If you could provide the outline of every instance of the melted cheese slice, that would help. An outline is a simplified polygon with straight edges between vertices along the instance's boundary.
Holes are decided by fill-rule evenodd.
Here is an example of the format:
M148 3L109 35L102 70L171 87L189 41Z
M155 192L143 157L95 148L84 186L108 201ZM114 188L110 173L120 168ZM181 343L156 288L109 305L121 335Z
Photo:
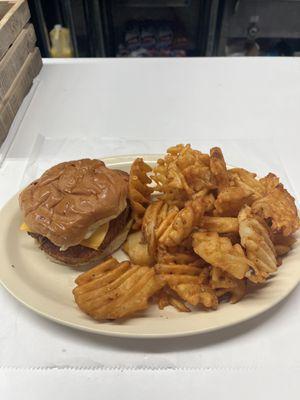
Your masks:
M87 239L84 239L80 244L80 245L91 248L95 250L99 250L98 249L104 240L109 228L109 223L105 223L96 229L94 233ZM19 230L29 232L31 231L29 227L24 223L22 223Z

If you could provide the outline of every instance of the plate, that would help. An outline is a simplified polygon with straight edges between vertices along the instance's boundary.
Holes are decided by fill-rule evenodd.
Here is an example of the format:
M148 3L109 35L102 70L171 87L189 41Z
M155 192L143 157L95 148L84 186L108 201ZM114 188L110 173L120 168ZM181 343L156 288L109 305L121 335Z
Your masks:
M0 213L2 236L0 244L0 280L3 286L17 299L32 310L41 315L58 323L74 328L99 334L122 337L151 338L172 337L203 333L219 329L242 322L260 314L274 306L288 295L298 285L300 278L300 240L284 260L277 274L267 282L264 288L250 293L240 302L236 304L221 304L217 311L199 311L188 313L180 313L169 307L161 311L154 305L137 317L120 321L108 322L98 322L91 319L78 309L73 299L72 293L75 278L80 274L78 270L51 262L30 237L19 230L22 219L18 204L18 197L16 194L3 208ZM103 159L107 166L129 172L132 161L138 156L123 156ZM140 155L147 162L153 165L159 155ZM119 250L116 254L117 258L125 260L125 255Z

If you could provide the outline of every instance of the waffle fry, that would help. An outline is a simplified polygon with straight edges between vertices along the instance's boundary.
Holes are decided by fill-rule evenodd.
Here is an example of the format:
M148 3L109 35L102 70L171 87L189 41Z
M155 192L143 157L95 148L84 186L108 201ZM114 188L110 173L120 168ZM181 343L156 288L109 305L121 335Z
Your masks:
M270 237L268 226L260 219L253 214L250 207L246 206L240 211L238 218L239 222L239 231L241 239L241 245L245 248L248 259L252 261L251 269L246 274L247 278L255 283L259 283L263 282L273 273L277 271L276 251Z
M219 147L215 147L210 150L210 167L212 174L212 176L214 180L219 191L229 186L229 177L227 171L226 164L221 150Z
M225 217L218 217L204 216L201 220L200 227L206 231L213 232L223 233L238 232L239 230L239 226L237 218Z
M148 243L148 250L151 257L155 258L157 250L157 242L162 234L166 229L173 221L179 210L176 206L170 206L162 200L156 201L149 205L145 213L142 224L142 230L147 243Z
M168 306L172 306L180 312L189 312L191 311L179 297L176 293L169 288L165 287L155 296L154 300L157 304L159 308L161 310Z
M232 245L232 244L229 238L219 236L217 232L198 232L193 234L193 247L195 252L209 264L213 266L218 267L238 279L243 279L249 269L249 265L251 263L246 257L240 245L238 244Z
M187 264L156 264L155 266L155 270L157 274L176 274L174 275L180 274L196 276L198 276L200 272L199 268L195 266Z
M136 313L147 308L149 299L158 291L162 288L163 284L156 276L153 268L132 265L128 262L122 262L117 267L114 265L106 270L107 264L103 272L101 268L103 264L88 271L88 279L92 278L94 273L96 274L94 278L86 283L82 283L73 290L74 297L77 304L81 310L96 320L113 319L128 317ZM77 282L85 282L85 272Z
M276 175L270 173L259 180L254 173L241 168L227 169L222 150L217 147L212 148L209 155L193 149L188 145L179 144L168 149L166 155L158 160L150 178L151 168L139 157L132 164L129 181L129 196L134 222L133 232L128 237L122 248L131 260L120 263L112 257L76 278L77 287L73 291L75 300L81 310L96 320L122 318L127 317L147 308L151 300L161 309L170 306L181 312L189 312L196 307L208 310L216 310L220 301L239 302L247 293L247 285L263 283L277 272L278 267L295 242L294 232L299 228L299 220L294 199L284 188Z
M245 204L251 205L253 202L252 195L252 191L247 189L244 187L227 187L220 192L214 204L215 209L212 213L216 216L231 217L237 217L240 210Z
M253 200L259 199L265 195L265 188L262 182L256 179L256 174L248 171L242 168L233 168L228 171L229 178L233 185L239 187L243 189L247 192L251 192Z
M274 233L281 233L285 236L288 236L295 232L299 227L299 221L298 214L294 199L284 188L282 184L279 184L266 195L262 198L254 202L252 206L252 210L257 214L262 216L263 218L268 219L270 218L272 223L271 228Z
M180 271L185 269L181 266L176 272L172 273L168 273L166 272L158 275L159 279L165 283L183 300L194 306L202 305L206 308L216 309L218 304L218 300L213 290L208 286L201 283L198 276L193 275L194 271L184 271L189 273L181 274Z
M133 221L134 219L133 229L138 230L141 226L143 217L146 211L146 207L150 204L151 194L153 192L153 188L149 187L151 180L147 174L152 170L150 166L145 163L142 158L137 158L133 163L131 167L129 179L129 200L131 205L132 211Z
M157 263L168 264L183 264L192 265L200 267L206 266L205 260L203 260L196 254L192 251L177 246L172 248L167 248L163 246L159 246L157 253Z
M194 306L201 305L208 309L216 309L218 305L218 300L216 295L214 291L210 287L196 283L181 283L174 285L171 284L170 287L184 300L190 304Z
M287 254L292 248L296 241L296 238L292 235L288 236L284 236L281 234L273 234L271 237L273 243L276 251L277 256L282 256Z
M266 194L270 193L273 189L275 189L277 185L279 185L280 182L278 177L274 174L273 173L269 173L268 175L263 178L262 178L259 180L263 185L265 189Z
M168 247L170 247L178 245L190 235L194 227L198 226L201 218L205 211L205 205L201 198L197 198L189 202L186 205L183 209L179 211L172 222L167 228L164 233L159 237L159 243Z
M209 187L212 189L213 185L211 181L212 177L209 165L209 156L198 151L191 149L191 145L178 145L168 149L165 158L157 160L157 165L153 170L153 174L152 178L157 184L156 190L162 193L161 198L167 202L167 203L176 205L180 208L182 208L187 200L191 199L193 194Z
M245 279L241 280L235 278L224 271L217 267L212 267L210 273L210 280L209 284L212 289L215 290L217 297L221 297L226 294L230 294L230 302L233 304L241 300L244 296L246 292L246 286Z

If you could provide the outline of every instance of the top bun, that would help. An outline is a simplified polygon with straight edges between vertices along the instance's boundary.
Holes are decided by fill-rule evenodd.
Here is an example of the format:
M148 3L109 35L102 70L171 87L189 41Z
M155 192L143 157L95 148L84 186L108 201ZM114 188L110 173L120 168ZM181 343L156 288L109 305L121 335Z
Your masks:
M102 161L93 159L83 159L78 161L63 162L47 170L40 178L33 182L22 191L19 197L19 203L24 217L24 221L33 232L43 235L56 245L65 248L77 245L83 240L93 223L99 225L117 217L125 208L128 189L128 175L122 171L108 169Z

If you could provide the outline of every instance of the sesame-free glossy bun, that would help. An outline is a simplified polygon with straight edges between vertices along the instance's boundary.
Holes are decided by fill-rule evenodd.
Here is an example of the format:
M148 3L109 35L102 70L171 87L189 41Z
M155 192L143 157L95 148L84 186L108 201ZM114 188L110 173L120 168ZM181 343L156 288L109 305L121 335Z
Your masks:
M23 215L24 221L33 232L43 235L56 245L65 248L79 244L93 224L99 225L117 217L125 209L128 186L128 176L122 171L113 170L106 167L102 161L93 159L84 159L76 161L63 162L47 170L40 178L33 182L22 191L19 197L19 202Z

